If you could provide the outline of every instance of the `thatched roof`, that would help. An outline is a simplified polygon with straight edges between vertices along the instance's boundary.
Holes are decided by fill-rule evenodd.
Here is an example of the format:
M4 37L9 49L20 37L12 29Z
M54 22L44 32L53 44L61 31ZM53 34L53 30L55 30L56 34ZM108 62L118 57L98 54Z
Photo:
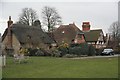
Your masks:
M31 26L19 24L14 24L11 26L12 34L14 34L20 43L26 43L30 41L32 44L38 44L42 42L46 44L50 44L55 42L46 34L46 33L41 30L43 29L39 29L41 28L35 26ZM3 35L3 40L4 38L5 37L7 33L7 29L6 29Z

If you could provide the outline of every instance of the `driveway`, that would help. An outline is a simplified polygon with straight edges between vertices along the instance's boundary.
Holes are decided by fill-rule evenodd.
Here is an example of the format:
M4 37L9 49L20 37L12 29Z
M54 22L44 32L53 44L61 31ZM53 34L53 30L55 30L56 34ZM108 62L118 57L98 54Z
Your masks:
M82 57L70 58L73 59L82 59L95 58L107 58L116 57L120 56L120 55L116 54L117 55L113 55L103 56L92 56Z

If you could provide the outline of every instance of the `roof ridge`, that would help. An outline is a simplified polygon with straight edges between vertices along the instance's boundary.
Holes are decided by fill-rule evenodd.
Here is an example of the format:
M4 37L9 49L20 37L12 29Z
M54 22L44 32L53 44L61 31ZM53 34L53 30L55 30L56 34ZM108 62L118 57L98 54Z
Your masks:
M92 31L97 30L103 30L101 29L92 29ZM90 29L90 31L91 31L91 30Z
M22 28L27 29L25 28L34 29L41 29L35 26L31 26L22 24L14 24L13 23L12 28Z

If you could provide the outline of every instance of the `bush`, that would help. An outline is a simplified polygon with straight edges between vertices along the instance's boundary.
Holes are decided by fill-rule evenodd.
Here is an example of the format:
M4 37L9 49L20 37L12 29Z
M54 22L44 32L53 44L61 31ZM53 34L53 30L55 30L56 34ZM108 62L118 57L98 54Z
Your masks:
M83 43L79 45L81 48L81 55L88 55L89 53L89 45L87 43Z
M86 44L88 43L84 43L80 44L75 44L73 45L72 43L72 47L70 44L69 50L69 54L72 54L80 56L82 55L86 55L90 56L95 55L95 48L91 45Z
M65 56L63 55L68 54L69 50L69 47L67 43L65 43L61 44L58 48L58 49L61 53L61 56Z
M85 43L81 44L76 44L72 47L69 48L69 53L71 54L75 54L80 56L81 55L86 55L88 53L89 49L87 44ZM72 45L73 45L73 44L72 43Z
M119 46L115 48L114 51L115 54L120 54L120 46Z
M81 55L82 51L81 52L81 47L70 47L69 50L69 54L75 54L73 55L77 54L75 55Z
M44 53L44 56L51 56L50 52L46 50L43 49L39 49Z
M38 51L37 49L37 53L36 51L35 56L44 56L44 52L43 51L39 49Z
M79 44L70 44L70 47L75 47L79 46Z
M51 56L54 57L60 57L61 55L61 51L60 51L56 49L51 49L50 52Z
M28 49L29 53L29 56L50 56L50 53L47 51L43 49L34 49L30 48Z
M100 55L102 52L104 48L99 48L101 49L96 49L96 55Z
M29 54L27 55L32 56L36 56L36 54L35 53L39 50L37 49L28 48Z
M96 51L94 47L91 45L89 45L89 52L88 56L96 55Z
M61 56L65 56L63 55L68 54L68 48L59 48L57 49L61 52Z

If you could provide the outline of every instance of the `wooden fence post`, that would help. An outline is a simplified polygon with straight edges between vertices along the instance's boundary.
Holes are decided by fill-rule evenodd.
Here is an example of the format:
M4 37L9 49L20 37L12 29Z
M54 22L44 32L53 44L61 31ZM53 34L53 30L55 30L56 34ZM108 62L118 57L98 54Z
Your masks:
M2 79L2 45L1 47L2 43L1 40L2 42L1 32L0 34L0 80Z

